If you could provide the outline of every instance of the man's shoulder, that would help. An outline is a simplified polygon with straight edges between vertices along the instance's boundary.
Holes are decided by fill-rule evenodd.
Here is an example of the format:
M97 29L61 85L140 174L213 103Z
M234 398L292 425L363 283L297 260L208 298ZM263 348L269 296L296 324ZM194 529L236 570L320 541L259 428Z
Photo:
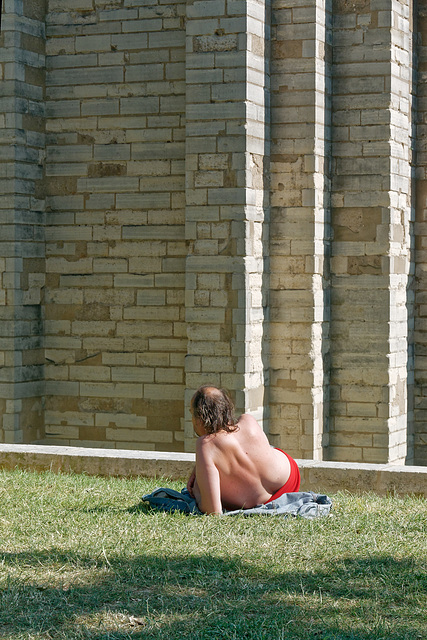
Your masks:
M214 451L225 448L228 440L229 443L232 439L233 433L229 433L224 431L220 431L215 433L206 435L199 437L196 443L196 454L199 454L203 453L203 455L208 456Z
M240 425L245 425L245 426L261 428L259 424L255 418L250 414L249 413L245 413L240 416L237 423L240 427Z
M196 460L200 463L207 465L213 464L213 461L215 457L215 452L218 451L217 443L215 443L215 434L208 435L199 437L196 443Z
M200 451L204 451L208 450L212 447L214 438L216 434L209 434L198 437L198 438L196 442L196 452Z
M245 421L247 421L256 422L255 418L249 413L244 413L239 417L238 422Z

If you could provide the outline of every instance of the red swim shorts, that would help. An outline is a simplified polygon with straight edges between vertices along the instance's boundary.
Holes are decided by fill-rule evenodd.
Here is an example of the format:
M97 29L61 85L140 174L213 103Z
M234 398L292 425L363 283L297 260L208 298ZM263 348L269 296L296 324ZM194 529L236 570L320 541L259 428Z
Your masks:
M276 449L282 452L288 459L290 463L290 474L289 478L285 484L275 493L272 496L265 504L266 504L278 498L285 493L298 492L300 487L300 473L297 464L294 459L281 449L277 448Z

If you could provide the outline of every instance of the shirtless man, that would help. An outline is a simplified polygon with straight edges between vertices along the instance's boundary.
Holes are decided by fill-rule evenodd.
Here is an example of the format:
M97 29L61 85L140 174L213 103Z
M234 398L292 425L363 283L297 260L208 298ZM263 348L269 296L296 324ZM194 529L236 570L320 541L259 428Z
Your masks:
M283 493L299 490L300 477L297 465L294 460L281 450L271 447L266 436L257 422L250 414L244 414L236 421L233 415L233 403L224 391L205 384L197 390L191 401L191 410L194 429L198 437L196 448L196 465L187 483L187 489L196 500L200 510L207 514L221 514L224 508L228 510L248 508L271 501Z

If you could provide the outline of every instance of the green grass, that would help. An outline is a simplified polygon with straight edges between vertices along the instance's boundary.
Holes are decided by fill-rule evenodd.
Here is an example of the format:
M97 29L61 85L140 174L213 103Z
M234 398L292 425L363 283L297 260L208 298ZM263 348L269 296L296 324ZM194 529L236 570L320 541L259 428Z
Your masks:
M165 484L181 489L182 483L141 479L125 480L72 475L36 474L17 471L0 473L0 640L38 640L213 639L317 639L415 640L427 638L427 501L421 498L380 498L371 494L358 497L345 493L333 495L334 505L332 517L310 521L301 519L188 516L153 512L140 504L139 496Z

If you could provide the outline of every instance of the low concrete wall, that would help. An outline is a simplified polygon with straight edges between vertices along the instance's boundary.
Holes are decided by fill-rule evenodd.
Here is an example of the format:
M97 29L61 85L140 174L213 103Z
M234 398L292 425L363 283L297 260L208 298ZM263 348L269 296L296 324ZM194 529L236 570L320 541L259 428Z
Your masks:
M119 450L77 447L30 445L16 445L0 444L0 468L7 469L17 468L38 471L50 470L54 472L71 473L83 473L91 475L129 477L133 476L156 477L166 477L172 479L184 478L189 475L194 465L195 454L126 450Z
M391 494L399 495L410 494L427 497L427 466L401 466L390 464L367 464L313 461L309 460L297 460L301 474L301 489L324 493L333 493L340 490L345 490L358 494L369 491L382 495Z
M160 477L177 480L186 478L192 470L195 458L194 454L142 451L32 445L5 445L0 445L0 468L7 469L17 468L38 471L44 471L82 473L93 475L127 477L131 476ZM388 493L397 494L412 494L427 497L427 467L328 462L309 460L297 460L301 473L301 489L324 493L333 493L340 490L346 490L356 493L371 491L383 495Z

